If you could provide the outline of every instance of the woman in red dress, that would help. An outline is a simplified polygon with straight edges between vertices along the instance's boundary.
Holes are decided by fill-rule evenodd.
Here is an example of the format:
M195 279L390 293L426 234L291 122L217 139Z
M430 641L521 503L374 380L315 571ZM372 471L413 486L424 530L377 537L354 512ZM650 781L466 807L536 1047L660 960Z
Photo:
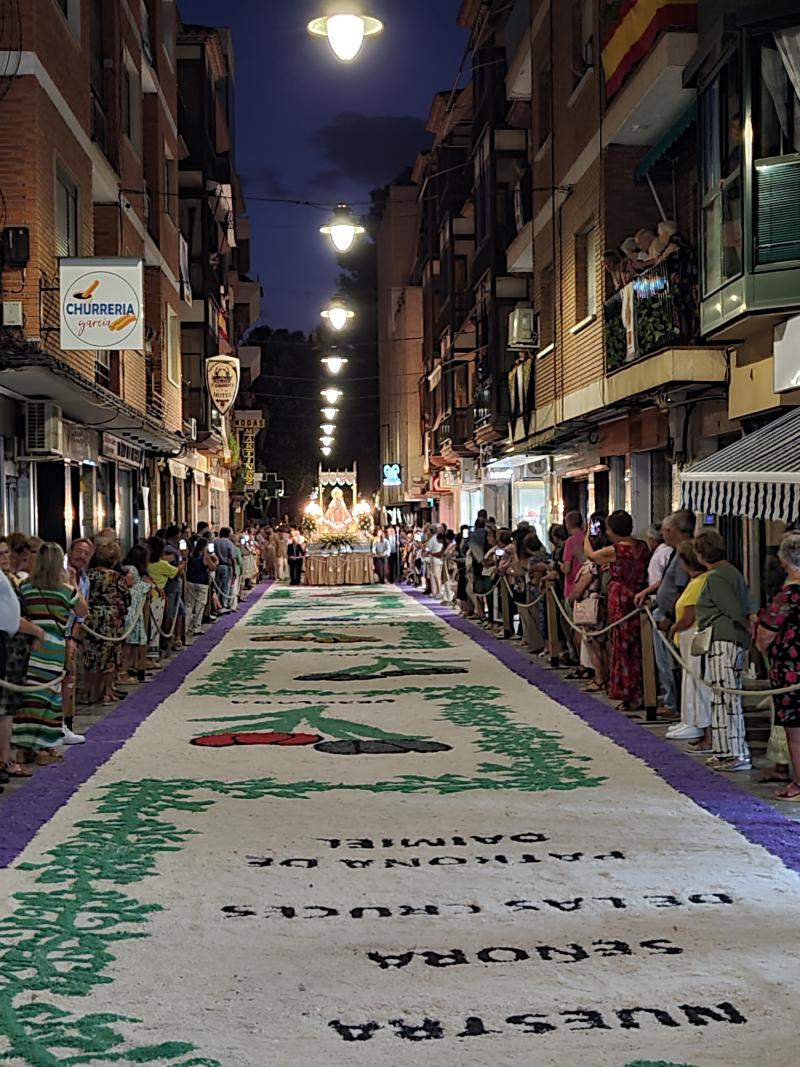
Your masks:
M635 610L634 596L647 585L647 568L650 552L646 543L633 537L633 518L626 511L615 511L609 516L606 525L610 545L595 551L588 536L585 543L586 558L599 565L610 565L611 575L608 590L608 620L611 625ZM640 621L637 615L611 630L611 649L608 694L611 699L620 701L617 710L628 711L640 709L644 701Z

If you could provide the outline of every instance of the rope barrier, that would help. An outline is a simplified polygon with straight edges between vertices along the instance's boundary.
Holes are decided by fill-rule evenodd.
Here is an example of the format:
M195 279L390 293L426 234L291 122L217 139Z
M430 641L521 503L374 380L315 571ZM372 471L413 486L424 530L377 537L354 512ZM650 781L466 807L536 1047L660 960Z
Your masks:
M0 679L0 687L14 693L31 693L44 691L60 687L67 676L67 672L63 671L58 677L49 682L32 685L19 685L10 682L4 679Z
M501 576L517 608L531 609L540 603L547 594L543 592L532 601L528 603L517 602L514 598L513 590L505 574Z
M710 683L683 660L673 643L664 634L660 629L650 609L645 606L644 610L659 637L666 646L670 654L688 676L712 691L719 693L745 697L751 697L756 693L765 696L773 697L800 692L800 684L772 689L768 688L757 690L736 689Z
M152 613L149 620L151 628L148 633L148 644L152 636L152 627L154 626L159 634L166 639L171 639L174 634L179 616L179 610L183 600L179 599L172 621L171 627L169 631L164 631L159 623L154 620Z
M640 615L642 609L636 608L618 620L598 630L589 630L575 623L567 611L558 595L553 590L553 598L555 603L565 620L572 629L580 634L588 640L595 639L607 633L631 619Z
M136 612L134 617L129 627L120 636L111 636L100 633L94 630L81 620L78 620L84 632L96 639L109 643L119 643L123 642L128 638L135 628L144 610L145 605L145 601L143 600Z
M210 572L209 576L210 576L211 583L220 597L223 603L223 607L228 606L236 601L236 593L228 594L223 593L216 581L214 574ZM223 602L227 601L227 605Z

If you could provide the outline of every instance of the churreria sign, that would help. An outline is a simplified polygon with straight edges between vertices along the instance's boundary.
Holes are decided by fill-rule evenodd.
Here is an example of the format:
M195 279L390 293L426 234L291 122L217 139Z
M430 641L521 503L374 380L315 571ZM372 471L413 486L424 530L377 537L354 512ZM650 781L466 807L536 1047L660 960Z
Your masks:
M60 260L60 347L64 350L144 349L143 283L143 260L135 258L82 258Z

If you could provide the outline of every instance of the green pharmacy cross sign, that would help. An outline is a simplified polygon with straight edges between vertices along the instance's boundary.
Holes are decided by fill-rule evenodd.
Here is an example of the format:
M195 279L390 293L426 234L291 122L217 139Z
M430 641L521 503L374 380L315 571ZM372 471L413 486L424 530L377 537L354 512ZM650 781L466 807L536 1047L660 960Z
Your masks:
M284 497L285 493L285 485L284 480L277 478L276 472L267 472L263 481L260 487L268 499L275 499Z

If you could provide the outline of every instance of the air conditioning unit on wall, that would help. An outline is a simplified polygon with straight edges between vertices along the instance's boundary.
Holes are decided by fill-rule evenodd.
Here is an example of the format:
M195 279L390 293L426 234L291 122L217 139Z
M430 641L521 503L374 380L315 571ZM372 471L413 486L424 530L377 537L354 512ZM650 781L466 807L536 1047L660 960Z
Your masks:
M509 314L508 346L512 349L530 349L535 350L540 347L539 338L539 316L531 307L517 307Z
M48 400L27 400L25 404L25 451L29 457L64 457L62 409Z

